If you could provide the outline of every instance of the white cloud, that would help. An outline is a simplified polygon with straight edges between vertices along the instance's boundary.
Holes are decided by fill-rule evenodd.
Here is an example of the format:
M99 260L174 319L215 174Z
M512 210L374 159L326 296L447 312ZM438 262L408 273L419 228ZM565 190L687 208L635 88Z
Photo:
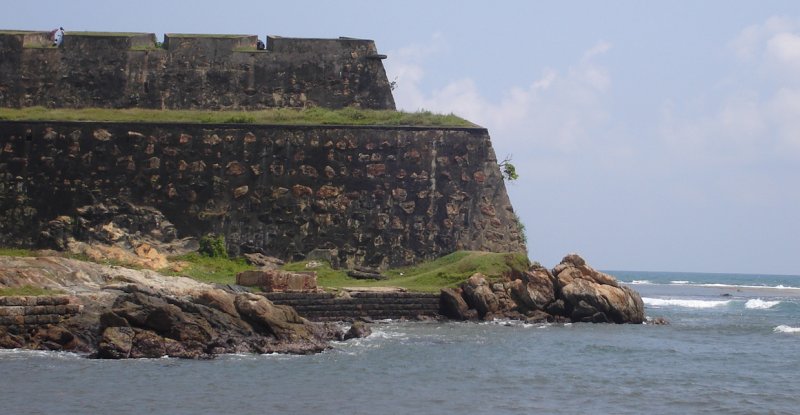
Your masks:
M729 44L733 53L739 58L739 66L732 69L734 79L718 101L689 114L676 110L677 105L672 103L665 104L662 122L662 136L670 147L688 158L707 163L744 164L756 161L800 159L800 21L782 17L773 17L760 24L747 27ZM730 74L720 74L720 78L730 77Z
M565 69L544 68L526 85L519 85L509 88L497 102L486 98L475 81L469 78L453 79L445 85L430 92L423 91L420 85L424 77L424 59L431 48L426 45L404 48L406 53L392 53L393 61L387 69L391 76L398 76L399 87L395 92L395 99L399 109L412 111L422 109L447 113L451 112L489 128L492 133L496 148L514 147L515 155L531 150L532 146L540 149L544 148L562 154L569 154L590 144L609 117L604 102L611 85L611 78L606 68L596 63L595 59L611 50L611 43L600 41L580 55L575 64Z
M763 24L752 25L742 30L738 36L729 43L729 47L732 49L736 56L743 60L750 60L759 59L763 53L764 46L770 38L778 34L791 32L797 29L800 24L796 19L778 16L775 16L768 19Z

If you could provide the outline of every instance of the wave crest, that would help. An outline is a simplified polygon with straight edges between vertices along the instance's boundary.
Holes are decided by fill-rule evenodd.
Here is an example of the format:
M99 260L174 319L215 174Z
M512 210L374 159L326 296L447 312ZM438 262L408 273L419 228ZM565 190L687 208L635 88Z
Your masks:
M768 309L780 303L780 301L765 301L759 298L755 298L757 299L752 299L748 300L745 304L745 308L750 309Z
M792 327L785 325L780 325L776 327L775 327L773 331L775 332L786 333L800 333L800 327Z
M698 300L676 299L671 299L649 298L646 297L642 299L645 305L657 307L666 306L674 306L690 308L712 308L726 305L730 303L730 300Z

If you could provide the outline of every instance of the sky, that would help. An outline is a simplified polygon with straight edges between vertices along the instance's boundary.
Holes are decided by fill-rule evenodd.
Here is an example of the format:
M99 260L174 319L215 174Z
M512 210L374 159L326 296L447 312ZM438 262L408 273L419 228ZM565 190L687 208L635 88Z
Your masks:
M780 274L800 274L800 2L792 1L502 1L281 1L69 1L40 0L33 2L2 0L1 29L118 31L165 33L228 33L301 37L352 37L373 39L383 55L389 79L396 81L395 98L399 110L453 113L488 128L498 159L510 157L521 178L507 185L511 200L526 229L530 258L552 268L566 253L577 252L598 269Z

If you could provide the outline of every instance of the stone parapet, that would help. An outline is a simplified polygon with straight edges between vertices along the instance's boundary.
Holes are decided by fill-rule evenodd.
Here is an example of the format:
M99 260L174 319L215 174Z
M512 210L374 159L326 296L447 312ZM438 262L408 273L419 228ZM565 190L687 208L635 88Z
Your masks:
M161 46L153 33L120 33L66 32L61 47L53 47L47 32L0 30L0 107L121 108L244 110L284 107L302 108L316 106L328 108L357 107L375 109L394 109L395 105L386 73L373 41L357 39L307 39L268 37L266 50L258 49L256 35L213 35L167 34Z

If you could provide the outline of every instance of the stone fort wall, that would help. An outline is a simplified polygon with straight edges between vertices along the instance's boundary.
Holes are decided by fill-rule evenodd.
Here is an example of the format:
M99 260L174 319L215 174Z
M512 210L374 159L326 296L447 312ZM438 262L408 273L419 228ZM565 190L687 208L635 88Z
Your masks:
M382 61L387 56L378 54L374 41L348 38L330 39L308 39L268 37L265 50L257 50L257 35L194 35L166 34L162 45L158 45L153 33L111 33L67 32L60 47L53 47L46 32L22 31L0 31L0 107L20 107L81 108L228 109L253 110L278 107L310 107L340 108L351 106L374 109L394 109L395 105Z
M229 250L235 254L247 244L284 259L300 259L314 249L333 249L343 265L398 266L435 258L457 250L478 250L500 252L521 251L525 249L487 131L482 128L364 127L61 122L4 122L0 122L0 245L40 246L43 228L59 216L73 217L72 226L80 226L79 209L116 199L158 209L175 227L178 236L200 236L210 232L225 235Z

